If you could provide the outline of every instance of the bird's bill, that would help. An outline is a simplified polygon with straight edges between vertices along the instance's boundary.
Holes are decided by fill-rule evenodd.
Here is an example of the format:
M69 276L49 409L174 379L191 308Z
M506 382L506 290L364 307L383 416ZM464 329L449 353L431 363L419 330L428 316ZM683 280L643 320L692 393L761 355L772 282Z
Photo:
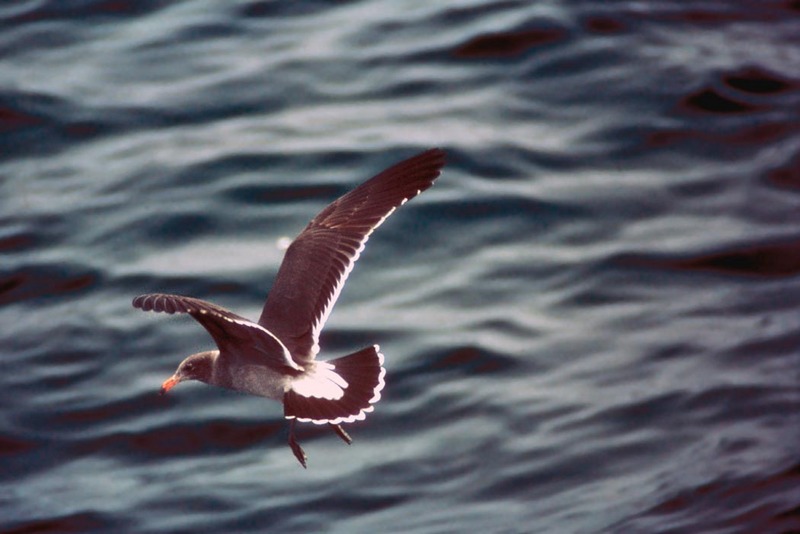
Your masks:
M173 376L164 381L161 387L160 394L163 395L165 394L181 381L177 375L173 375Z

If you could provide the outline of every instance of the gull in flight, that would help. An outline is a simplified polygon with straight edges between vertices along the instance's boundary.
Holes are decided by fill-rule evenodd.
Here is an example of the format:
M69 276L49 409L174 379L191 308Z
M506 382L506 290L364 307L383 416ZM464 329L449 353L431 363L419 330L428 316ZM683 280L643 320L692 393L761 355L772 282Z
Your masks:
M348 355L327 361L317 360L320 333L353 267L372 232L400 206L433 185L446 161L442 149L430 149L385 170L333 202L321 211L289 246L258 321L254 322L215 304L195 298L169 294L144 294L133 299L133 306L146 311L189 314L206 329L216 344L217 349L191 355L181 362L174 374L163 383L161 393L165 393L182 381L194 380L275 400L283 404L285 418L289 420L289 446L302 466L306 467L307 456L296 440L294 429L296 421L328 425L348 444L353 441L340 425L364 419L380 399L385 382L384 357L377 344Z

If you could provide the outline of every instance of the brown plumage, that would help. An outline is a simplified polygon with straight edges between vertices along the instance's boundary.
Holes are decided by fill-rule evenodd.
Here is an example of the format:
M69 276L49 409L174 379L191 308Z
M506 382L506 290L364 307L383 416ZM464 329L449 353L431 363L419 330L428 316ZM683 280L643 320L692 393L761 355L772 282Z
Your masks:
M397 208L433 184L445 162L444 151L432 149L395 165L372 178L330 204L314 218L289 247L257 323L235 314L217 305L191 297L163 294L149 294L136 297L132 305L146 311L189 314L207 330L217 345L217 349L188 356L162 387L162 394L184 380L195 380L277 400L284 404L284 416L290 420L289 444L300 463L306 467L306 456L294 437L294 421L329 424L344 441L352 441L339 424L363 419L380 397L384 384L383 356L376 345L330 361L317 361L319 336L347 278L371 233Z

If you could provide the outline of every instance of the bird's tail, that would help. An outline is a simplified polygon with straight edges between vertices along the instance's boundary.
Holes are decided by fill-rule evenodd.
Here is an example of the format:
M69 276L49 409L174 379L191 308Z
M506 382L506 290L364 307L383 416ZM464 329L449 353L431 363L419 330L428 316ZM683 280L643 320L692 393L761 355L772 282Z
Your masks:
M364 419L367 413L374 409L374 405L380 398L385 382L384 357L377 344L352 354L336 359L324 362L317 362L315 369L295 380L284 396L284 414L286 418L319 424L334 424L347 423Z

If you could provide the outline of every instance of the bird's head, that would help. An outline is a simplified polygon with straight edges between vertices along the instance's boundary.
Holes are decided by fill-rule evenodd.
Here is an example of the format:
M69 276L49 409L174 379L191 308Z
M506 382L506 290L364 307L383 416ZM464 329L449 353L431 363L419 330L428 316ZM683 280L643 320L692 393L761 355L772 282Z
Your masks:
M207 383L211 380L213 364L219 352L215 350L198 353L191 355L181 362L173 376L164 381L161 388L161 395L166 393L179 383L188 380L198 380Z

